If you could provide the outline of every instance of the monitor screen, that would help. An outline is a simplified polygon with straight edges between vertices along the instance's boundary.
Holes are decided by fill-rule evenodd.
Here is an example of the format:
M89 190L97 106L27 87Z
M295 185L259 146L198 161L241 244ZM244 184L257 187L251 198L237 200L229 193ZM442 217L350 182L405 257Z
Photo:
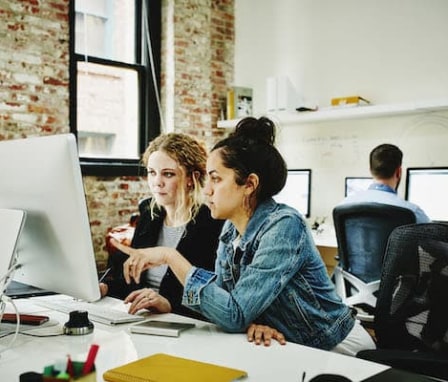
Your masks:
M434 167L430 168L407 168L405 199L416 204L428 215L431 220L440 221L448 221L448 167Z
M3 179L0 189L0 208L24 210L26 214L24 225L17 244L16 261L22 266L14 272L13 279L36 287L88 301L94 301L100 298L96 266L84 190L75 137L70 133L21 139L0 141L0 178Z
M371 185L373 181L371 177L346 177L345 180L345 197L349 196L360 191L367 190L370 185Z
M310 206L311 184L311 169L289 169L285 186L280 193L273 197L277 202L286 204L298 210L303 215L306 217L310 217Z

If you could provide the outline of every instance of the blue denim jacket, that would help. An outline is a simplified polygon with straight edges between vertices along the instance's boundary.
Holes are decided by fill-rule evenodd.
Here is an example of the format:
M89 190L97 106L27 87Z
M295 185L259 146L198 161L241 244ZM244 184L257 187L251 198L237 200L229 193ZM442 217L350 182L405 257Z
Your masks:
M344 340L354 325L354 320L348 307L343 304L327 274L325 266L315 246L307 224L297 211L283 204L278 204L271 199L259 205L250 220L246 230L235 251L232 245L238 234L230 220L226 222L221 233L214 273L199 268L193 267L187 276L183 297L183 304L198 311L228 332L244 332L252 322L268 325L282 331L288 341L328 350Z

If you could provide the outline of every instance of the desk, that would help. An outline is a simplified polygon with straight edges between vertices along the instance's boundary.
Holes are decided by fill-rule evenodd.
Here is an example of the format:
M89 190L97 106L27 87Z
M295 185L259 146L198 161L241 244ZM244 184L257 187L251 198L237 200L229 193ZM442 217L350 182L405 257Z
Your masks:
M44 366L64 358L70 353L76 361L76 355L81 355L83 360L91 344L96 343L100 345L96 361L97 381L103 381L102 374L108 369L152 354L161 352L173 355L245 370L249 373L247 381L261 382L279 380L283 382L300 381L305 370L307 381L317 374L328 372L348 375L354 381L359 381L387 369L386 366L334 353L311 348L291 343L282 346L275 342L270 347L258 346L248 342L244 334L226 334L212 324L172 314L161 314L157 318L196 322L196 327L183 333L177 338L135 334L129 332L129 325L109 326L96 323L93 334L78 336L32 337L19 334L13 347L0 354L0 366L2 381L14 382L19 380L19 374L28 371L42 372ZM58 320L62 326L68 319L68 315L42 308L33 303L34 298L27 300L15 300L21 313L39 313L49 315L52 320ZM122 301L106 297L98 303L115 308L126 309ZM0 338L0 348L7 346L11 340L11 336ZM7 311L11 311L11 307L7 306Z
M335 232L334 227L327 226L321 231L312 230L312 236L316 246L326 266L327 270L330 275L333 273L334 268L337 264L336 258L337 254L337 241Z

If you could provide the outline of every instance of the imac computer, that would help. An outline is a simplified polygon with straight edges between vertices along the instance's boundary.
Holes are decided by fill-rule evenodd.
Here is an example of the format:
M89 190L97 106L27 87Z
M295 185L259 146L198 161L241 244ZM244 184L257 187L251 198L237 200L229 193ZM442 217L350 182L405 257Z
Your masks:
M407 168L406 175L406 180L405 199L416 204L428 215L431 220L446 222L448 221L448 167L429 167L425 168Z
M277 202L286 204L294 208L307 218L310 217L311 193L311 169L289 169L285 186L284 187L279 194L275 195L274 198Z
M18 239L12 263L19 266L12 275L13 280L52 292L64 294L87 301L97 301L100 296L96 265L84 190L75 136L69 133L55 135L0 141L0 176L2 183L0 190L0 209L21 210L25 212L25 221Z
M367 190L370 185L372 184L373 180L371 177L346 177L345 180L345 194L344 192L345 197L349 196L356 193L360 191Z

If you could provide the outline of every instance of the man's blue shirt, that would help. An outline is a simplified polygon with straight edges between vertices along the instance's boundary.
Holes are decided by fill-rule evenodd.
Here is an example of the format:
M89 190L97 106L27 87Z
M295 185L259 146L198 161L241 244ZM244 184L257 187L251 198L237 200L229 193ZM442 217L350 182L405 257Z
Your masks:
M367 190L357 192L346 197L340 204L351 203L374 202L402 207L403 207L413 211L416 217L416 223L426 223L432 221L421 208L415 204L405 200L398 195L396 191L389 186L374 182Z

